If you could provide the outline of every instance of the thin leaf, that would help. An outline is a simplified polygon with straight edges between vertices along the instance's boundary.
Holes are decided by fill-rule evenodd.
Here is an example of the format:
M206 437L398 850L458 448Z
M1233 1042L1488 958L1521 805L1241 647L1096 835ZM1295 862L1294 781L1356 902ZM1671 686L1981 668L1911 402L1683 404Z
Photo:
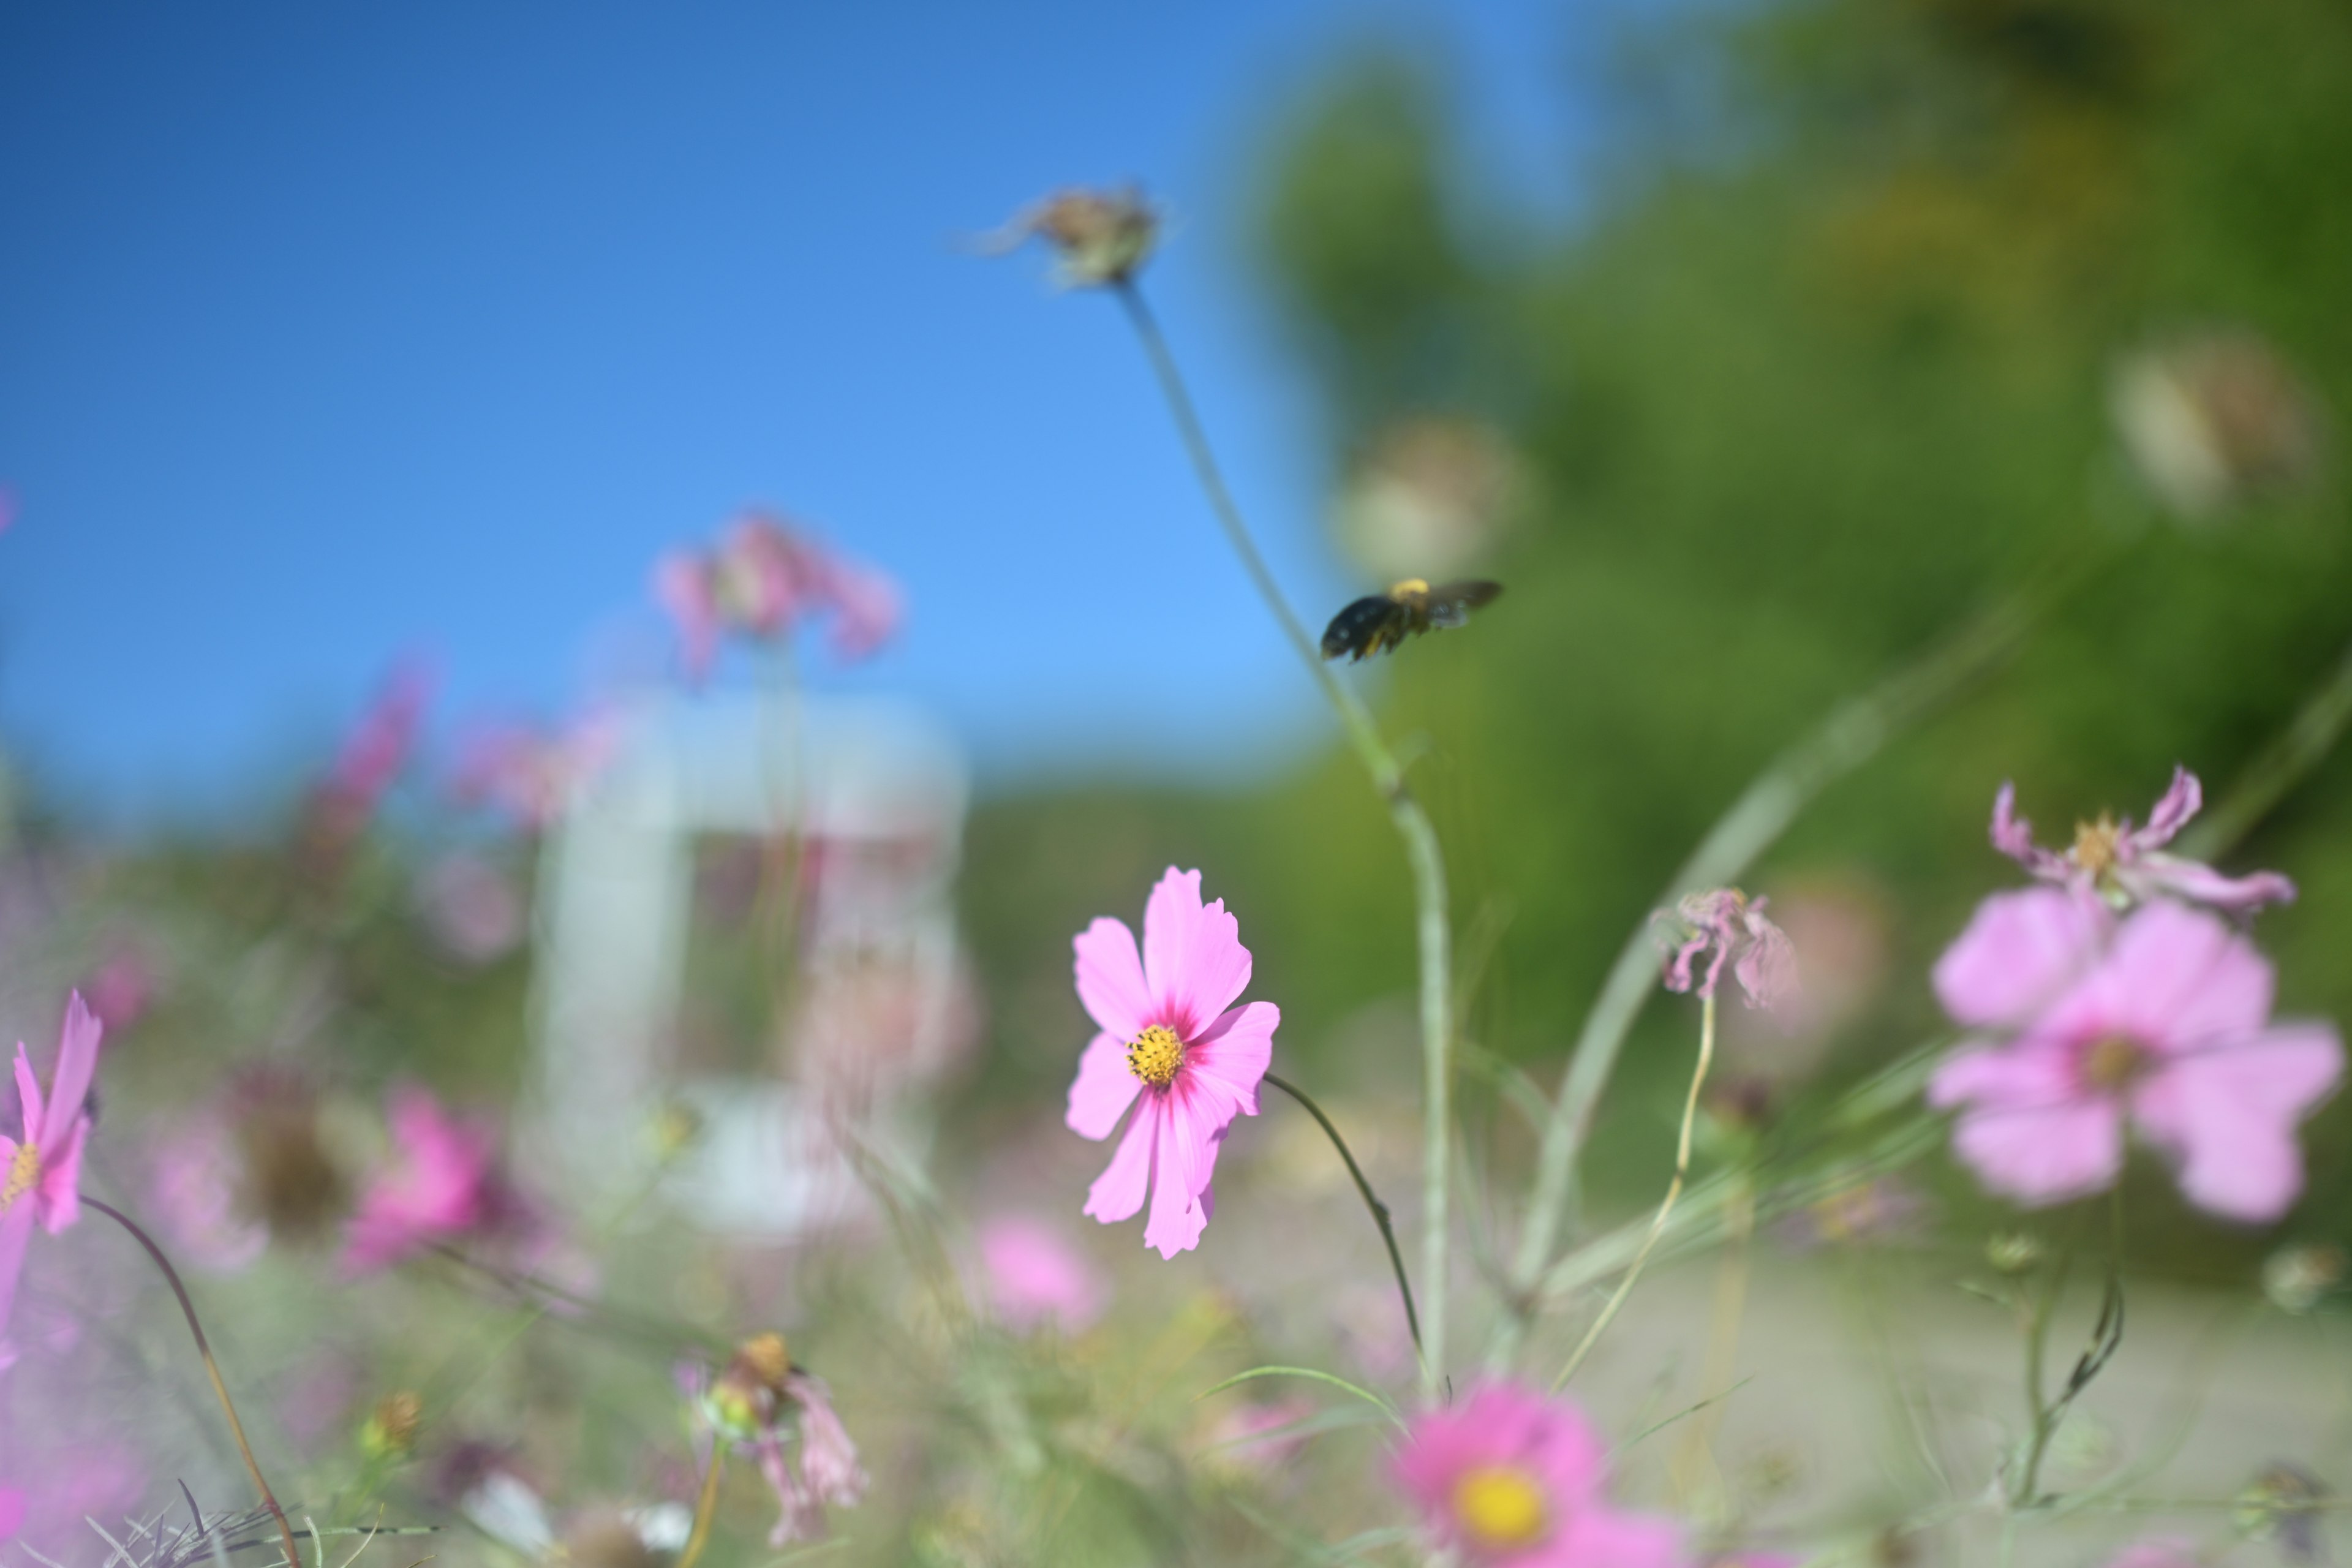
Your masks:
M1220 1382L1194 1396L1195 1402L1249 1380L1271 1376L1294 1376L1321 1382L1339 1388L1378 1407L1400 1426L1404 1425L1403 1417L1393 1404L1382 1396L1333 1374L1315 1369L1284 1365L1268 1365L1250 1369Z

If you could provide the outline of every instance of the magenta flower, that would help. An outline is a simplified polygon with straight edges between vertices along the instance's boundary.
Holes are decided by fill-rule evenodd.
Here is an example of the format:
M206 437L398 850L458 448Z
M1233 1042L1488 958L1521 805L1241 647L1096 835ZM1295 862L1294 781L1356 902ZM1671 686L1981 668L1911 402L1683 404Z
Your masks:
M864 658L877 649L895 632L902 612L898 588L887 577L839 555L771 515L751 511L732 524L716 548L702 553L673 552L656 563L654 595L677 625L686 670L696 680L707 674L725 637L732 633L758 642L788 637L803 623L829 615L834 652L845 660Z
M1656 910L1652 919L1671 921L1681 928L1666 961L1664 984L1675 993L1696 992L1702 998L1712 999L1726 963L1731 964L1749 1006L1774 1010L1796 999L1800 990L1794 948L1785 934L1763 913L1769 900L1761 897L1751 900L1738 889L1719 889L1684 895L1673 911ZM1709 955L1703 975L1694 973L1694 964L1704 955Z
M349 1224L342 1262L345 1273L355 1274L386 1267L441 1243L488 1226L510 1207L496 1180L493 1135L487 1129L449 1117L427 1090L405 1087L392 1093L387 1114L394 1145L391 1160L372 1177Z
M91 1122L86 1108L103 1028L76 991L68 1000L48 1097L45 1101L23 1043L16 1047L16 1081L22 1118L22 1142L0 1135L0 1335L4 1337L35 1225L55 1236L74 1224L79 1216L78 1181L82 1151Z
M2202 807L2201 785L2195 775L2177 765L2171 783L2143 828L2104 814L2095 822L2078 823L2074 842L2063 854L2036 846L2030 821L2014 815L2014 784L2004 783L1996 796L1990 830L1991 844L2039 878L2095 894L2119 910L2162 895L2234 912L2249 912L2271 902L2291 901L2296 894L2293 882L2276 872L2262 872L2240 879L2230 879L2209 866L2164 852L2163 848Z
M2106 915L2067 892L2027 890L1990 899L1936 969L1937 990L1959 1023L2012 1034L1969 1041L1941 1063L1928 1087L1931 1105L1959 1108L1954 1148L1989 1189L2031 1206L2057 1203L2106 1189L2120 1173L2126 1121L2178 1163L2183 1194L2196 1205L2231 1219L2267 1223L2284 1214L2303 1185L2294 1127L2335 1086L2342 1069L2342 1043L2331 1024L2271 1021L2273 971L2246 940L2216 916L2166 900L2147 904L2122 921L2105 944Z
M1421 1513L1425 1528L1440 1547L1457 1551L1465 1568L1672 1568L1687 1562L1676 1526L1662 1518L1616 1511L1605 1501L1606 1447L1575 1406L1508 1382L1474 1385L1457 1404L1416 1416L1393 1462L1393 1475Z
M1249 984L1253 961L1222 900L1202 906L1199 872L1170 868L1148 898L1141 958L1131 931L1117 919L1098 918L1074 940L1076 984L1081 1003L1100 1030L1086 1047L1068 1095L1066 1122L1093 1141L1108 1138L1131 1106L1138 1107L1107 1171L1092 1184L1083 1212L1105 1224L1126 1220L1151 1201L1144 1240L1168 1259L1196 1246L1212 1210L1211 1184L1221 1141L1235 1114L1258 1114L1257 1085L1267 1069L1280 1011L1269 1002L1231 1005Z
M1027 1215L1003 1215L983 1224L978 1234L979 1255L999 1319L1019 1331L1050 1321L1070 1334L1081 1332L1098 1319L1107 1302L1107 1290L1097 1272L1057 1229Z

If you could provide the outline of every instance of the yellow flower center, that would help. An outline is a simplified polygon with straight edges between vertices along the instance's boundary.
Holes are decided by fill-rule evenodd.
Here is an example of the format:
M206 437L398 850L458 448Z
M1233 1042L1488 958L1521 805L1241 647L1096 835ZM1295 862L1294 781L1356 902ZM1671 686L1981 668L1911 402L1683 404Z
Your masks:
M1453 1493L1454 1513L1470 1543L1480 1548L1514 1548L1533 1544L1549 1533L1549 1522L1543 1491L1526 1471L1508 1466L1480 1466L1465 1471L1455 1483Z
M2102 877L2114 868L2119 858L2121 829L2111 815L2104 813L2095 822L2078 822L2072 857L2077 866L2095 877Z
M1184 1045L1171 1028L1158 1024L1146 1028L1127 1046L1127 1062L1133 1076L1157 1089L1167 1089L1172 1082L1183 1060Z
M4 1212L37 1183L40 1167L38 1151L34 1143L27 1142L19 1145L10 1163L4 1184L0 1184L0 1212Z
M2118 1092L2129 1087L2144 1074L2149 1065L2148 1054L2138 1042L2120 1035L2109 1035L2095 1040L2084 1052L2078 1068L2084 1084L2102 1092Z

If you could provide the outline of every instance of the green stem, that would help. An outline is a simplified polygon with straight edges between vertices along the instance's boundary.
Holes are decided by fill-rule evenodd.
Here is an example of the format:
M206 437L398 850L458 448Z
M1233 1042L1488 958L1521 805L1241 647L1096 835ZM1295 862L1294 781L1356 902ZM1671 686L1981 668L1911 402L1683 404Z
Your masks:
M2026 1457L2011 1496L2011 1510L2032 1504L2038 1490L2038 1473L2055 1427L2054 1412L2046 1402L2043 1372L2048 1331L2071 1264L2071 1249L2062 1254L2047 1278L2048 1281L2031 1308L2026 1326L2025 1394L2031 1427Z
M289 1521L260 1470L191 1300L177 1271L163 1250L143 1228L113 1206L83 1194L79 1203L115 1220L142 1247L163 1274L181 1308L217 1399L226 1415L240 1455L258 1491L261 1502L278 1526L289 1568L301 1568L301 1561Z
M1389 1208L1378 1197L1339 1131L1317 1102L1299 1089L1269 1071L1264 1075L1264 1081L1277 1088L1299 1103L1318 1123L1340 1156L1361 1197L1376 1223L1391 1263L1410 1333L1417 1353L1422 1350L1421 1331L1408 1277L1394 1234Z
M1121 279L1114 289L1150 361L1199 482L1224 533L1275 619L1338 715L1403 843L1415 889L1424 1097L1423 1259L1424 1321L1421 1384L1425 1397L1434 1397L1440 1387L1445 1363L1450 1199L1451 1071L1450 931L1445 869L1435 832L1360 699L1330 670L1264 560L1222 473L1179 367L1142 294L1132 279Z
M690 1535L672 1568L693 1568L707 1546L716 1511L723 1465L725 1438L715 1432L709 1464L699 1496Z
M2288 725L2242 773L2216 808L2182 836L2177 851L2189 858L2211 861L2230 850L2333 750L2352 721L2352 648L2347 648L2327 678L2308 695Z
M1551 1389L1555 1394L1566 1386L1629 1296L1668 1222L1687 1179L1696 1112L1702 1088L1711 1068L1716 1038L1717 1000L1711 990L1703 996L1700 1045L1681 1121L1674 1174L1654 1219L1619 1286L1557 1377Z
M1657 903L1664 908L1687 890L1734 883L1823 789L1875 756L1887 742L2011 655L2042 613L2088 574L2087 566L2053 572L2040 584L2006 597L1862 695L1842 703L1752 781L1669 880ZM1499 1319L1489 1364L1507 1363L1538 1296L1536 1287L1549 1267L1575 1184L1577 1162L1597 1108L1633 1025L1656 985L1659 959L1647 917L1631 932L1581 1026L1539 1148L1528 1213L1507 1283L1508 1310Z

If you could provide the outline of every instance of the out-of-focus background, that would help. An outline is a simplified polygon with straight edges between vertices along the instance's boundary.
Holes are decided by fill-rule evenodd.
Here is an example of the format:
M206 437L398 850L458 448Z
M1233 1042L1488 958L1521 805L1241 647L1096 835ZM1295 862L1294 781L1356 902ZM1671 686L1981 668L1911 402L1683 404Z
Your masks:
M1417 1142L1410 885L1385 816L1213 526L1116 306L988 243L1030 201L1061 184L1139 182L1169 220L1145 281L1280 579L1310 623L1394 577L1496 576L1509 591L1472 624L1348 673L1408 748L1453 872L1466 1041L1549 1088L1604 972L1687 850L1755 773L1839 703L2021 594L2046 609L2017 651L1823 795L1753 875L1816 972L1818 1006L1794 1038L1735 1029L1727 1047L1770 1118L1936 1036L1926 968L2009 868L1983 832L2002 780L2051 838L2105 810L2141 816L2181 763L2219 799L2274 750L2352 646L2352 531L2341 461L2352 378L2352 15L2330 0L1814 0L1369 6L1365 5L325 11L18 7L0 14L0 710L9 857L0 889L0 1021L48 1041L67 985L114 986L102 1126L174 1128L201 1104L226 1128L216 1333L270 1389L266 1443L320 1497L383 1391L459 1377L451 1283L343 1286L321 1317L288 1238L330 1232L390 1085L492 1108L583 1281L610 1243L635 1300L724 1338L782 1321L868 1433L877 1499L840 1522L865 1561L996 1561L978 1463L925 1445L925 1363L879 1329L894 1211L859 1160L920 1171L981 1212L1042 1216L1118 1280L1092 1365L1135 1380L1069 1488L1073 1561L1233 1561L1279 1542L1150 1458L1108 1465L1123 1418L1181 1455L1199 1435L1159 1402L1197 1337L1402 1377L1379 1250L1314 1131L1278 1105L1223 1155L1235 1178L1202 1250L1165 1265L1075 1214L1101 1154L1059 1122L1085 1020L1069 986L1069 936L1100 913L1133 921L1163 867L1202 867L1284 1012L1277 1060L1340 1111L1375 1175L1410 1190ZM768 505L901 587L899 635L873 659L731 653L692 686L649 586L655 559ZM618 1436L609 1412L657 1405L669 1367L599 1346L592 1379L559 1324L537 1327L436 1435L496 1447L555 1510L677 1489L687 1437L670 1415ZM2227 854L2293 875L2301 897L2260 923L2286 1013L2352 1016L2352 762L2323 752ZM2247 1292L2281 1240L2352 1246L2352 1125L2339 1104L2310 1126L2306 1197L2283 1228L2252 1234L2195 1215L2151 1162L2127 1183L2129 1253L2158 1289ZM1651 1008L1601 1116L1587 1204L1629 1215L1665 1180L1690 1016ZM502 735L607 724L595 787L518 815L451 787ZM1465 1081L1471 1261L1507 1246L1531 1142L1500 1090ZM361 823L334 819L338 747L388 682L418 696L416 739ZM2007 1214L1935 1159L1911 1175L1908 1247L1953 1275ZM93 1191L164 1192L163 1131L92 1149ZM647 1201L639 1147L663 1106L693 1108L698 1142ZM26 1287L63 1323L115 1264L87 1258ZM877 1144L844 1153L812 1106L845 1093ZM1362 1500L1373 1442L1340 1432L1317 1449ZM1329 1208L1328 1251L1290 1247L1289 1197ZM1814 1474L1789 1506L1864 1511L1854 1489ZM270 1179L319 1201L251 1237ZM144 1385L116 1361L94 1411L120 1414ZM1019 1447L979 1398L958 1436ZM412 1510L468 1491L385 1481ZM1632 1349L1608 1385L1646 1398ZM122 1450L142 1486L173 1460Z

